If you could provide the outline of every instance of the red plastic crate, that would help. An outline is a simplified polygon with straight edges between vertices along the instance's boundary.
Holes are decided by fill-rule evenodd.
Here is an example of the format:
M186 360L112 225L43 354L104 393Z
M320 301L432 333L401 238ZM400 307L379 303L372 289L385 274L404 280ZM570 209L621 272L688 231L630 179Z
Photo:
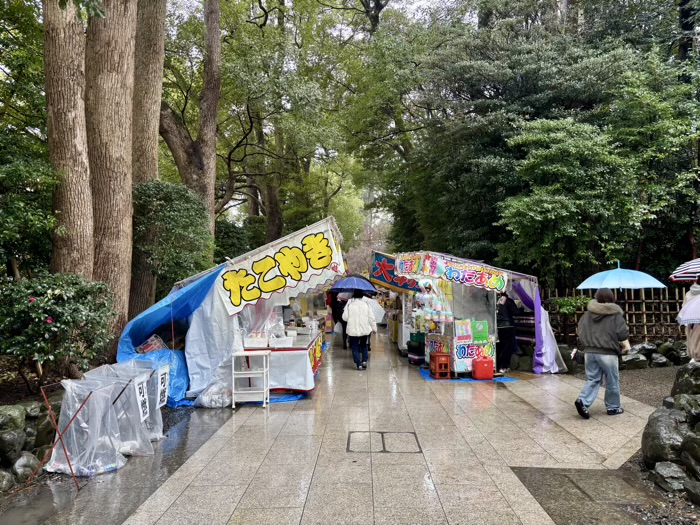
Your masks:
M430 353L430 375L435 379L451 379L451 355L443 353Z

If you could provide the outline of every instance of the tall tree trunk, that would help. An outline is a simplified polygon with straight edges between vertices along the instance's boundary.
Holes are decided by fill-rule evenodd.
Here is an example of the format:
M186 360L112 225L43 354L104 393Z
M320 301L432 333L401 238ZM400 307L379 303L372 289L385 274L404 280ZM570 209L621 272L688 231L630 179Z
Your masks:
M19 266L16 257L11 256L6 259L7 276L11 278L16 281L21 279L21 275L19 270Z
M167 5L165 0L138 0L137 24L136 29L132 137L132 163L133 185L158 179L158 147L164 56ZM156 278L150 270L144 254L134 247L132 266L129 306L129 318L133 318L155 302Z
M682 31L682 35L679 39L679 58L682 60L686 60L690 57L693 46L693 35L695 28L695 19L696 11L693 2L690 0L679 0L679 24Z
M93 218L84 99L85 81L85 39L83 27L72 2L68 2L64 10L59 7L59 0L43 0L45 83L47 114L48 141L51 164L62 178L54 193L53 205L59 224L53 239L51 271L55 273L72 273L92 279L94 256L93 231Z
M256 109L252 111L252 122L254 129L257 151L259 154L250 158L246 158L246 162L250 164L250 169L253 173L262 174L267 171L266 160L266 156L261 153L265 151L266 145L266 136L264 130L264 124L261 112ZM246 181L250 186L247 199L248 209L248 216L257 217L262 214L260 203L261 197L265 198L258 189L258 182L254 176L249 176Z
M86 53L86 115L95 226L95 258L94 279L106 282L114 293L116 318L115 331L119 332L126 322L128 315L132 246L132 102L134 86L134 58L137 3L130 0L104 0L105 18L94 17L89 20Z
M180 117L165 103L161 103L160 122L160 132L172 154L179 173L186 185L202 198L210 215L210 232L214 236L215 206L217 115L220 93L220 71L221 49L220 24L220 0L204 0L205 44L204 69L204 80L199 107L198 138L194 140Z
M281 237L284 229L284 220L279 195L279 191L282 179L286 173L287 164L284 159L285 152L284 143L284 133L278 121L274 123L275 148L277 157L274 162L277 166L276 173L265 175L265 187L264 192L266 217L267 219L266 242L271 242Z
M256 178L249 176L246 180L249 187L247 191L248 191L247 200L247 212L248 216L253 217L257 217L261 215L260 204L259 200L260 198L259 192L256 186L257 184Z
M272 242L282 237L284 227L284 223L279 194L279 184L275 175L268 175L265 184L265 202L267 223L266 234L266 242Z
M137 184L158 179L158 147L164 56L166 21L166 0L138 0L137 24L136 28L132 133L133 137L132 146L133 183Z
M637 252L635 266L635 270L640 271L641 269L641 265L642 257L644 249L645 241L645 230L643 226L642 226L639 239Z
M200 103L199 126L198 140L201 146L202 166L202 176L198 193L202 196L210 213L210 232L214 235L215 206L216 156L217 121L220 92L220 71L221 49L220 22L220 0L205 0L204 5L205 39L204 74L204 87Z
M698 258L698 251L697 240L696 240L694 227L698 212L698 205L696 200L691 206L691 208L689 216L690 222L688 230L688 238L691 250L691 259L693 260Z

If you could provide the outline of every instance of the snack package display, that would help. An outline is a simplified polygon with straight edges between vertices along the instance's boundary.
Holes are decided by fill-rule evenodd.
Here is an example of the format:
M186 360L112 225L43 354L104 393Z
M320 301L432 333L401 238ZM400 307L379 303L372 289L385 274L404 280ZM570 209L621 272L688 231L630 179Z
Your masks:
M140 354L147 354L151 352L159 350L166 349L167 347L163 340L156 334L154 334L147 340L142 344L135 348L135 351Z

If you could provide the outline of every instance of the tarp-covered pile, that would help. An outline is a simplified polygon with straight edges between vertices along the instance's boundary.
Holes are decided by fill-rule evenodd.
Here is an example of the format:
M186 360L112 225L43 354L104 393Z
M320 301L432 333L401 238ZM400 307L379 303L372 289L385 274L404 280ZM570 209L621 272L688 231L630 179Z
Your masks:
M63 433L63 442L56 443L46 469L51 472L71 474L71 470L78 476L90 476L122 468L126 461L125 456L153 455L154 451L151 441L156 441L163 438L163 424L160 409L166 401L169 368L166 364L129 361L114 365L103 365L86 373L83 380L62 380L62 385L65 390L58 425Z

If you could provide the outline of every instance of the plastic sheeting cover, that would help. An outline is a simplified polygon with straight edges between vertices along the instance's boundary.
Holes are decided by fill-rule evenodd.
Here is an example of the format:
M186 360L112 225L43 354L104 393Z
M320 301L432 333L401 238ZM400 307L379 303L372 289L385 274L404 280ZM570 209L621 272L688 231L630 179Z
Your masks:
M215 375L223 362L229 357L228 375L231 375L230 358L232 351L243 351L243 345L239 329L238 316L229 317L227 309L213 286L202 302L200 308L190 317L190 327L186 336L186 358L190 384L189 391L197 395L217 381Z
M311 391L314 387L314 376L307 350L291 351L272 352L270 359L270 389L290 389L304 391ZM232 379L231 356L228 356L218 367L208 385L198 396L195 402L196 406L208 408L221 408L230 407L232 403ZM253 378L253 385L257 385L259 378ZM237 379L237 381L248 381L248 379Z
M513 290L521 300L524 306L536 313L538 348L536 348L536 358L542 363L541 367L533 366L535 373L563 373L567 372L567 368L561 356L549 318L548 312L538 302L539 291L536 285L531 281L521 280L513 283ZM539 307L539 312L534 310Z
M150 435L145 425L141 420L141 410L137 393L137 384L143 382L147 382L151 372L139 369L107 365L103 365L85 373L85 378L106 384L112 384L117 387L112 400L114 409L116 413L121 441L119 450L122 454L132 456L145 456L154 454L154 450L150 440Z
M90 380L63 380L61 384L65 390L58 425L61 431L66 429L71 419L76 416L74 421L64 434L63 438L74 473L78 476L90 476L115 470L125 465L126 459L118 450L121 444L119 425L112 402L118 389L116 385ZM67 474L71 472L63 447L59 443L54 449L50 460L46 467L47 471ZM89 397L83 408L78 412L82 403Z
M149 374L148 385L149 415L144 424L148 432L150 441L158 441L164 438L163 429L163 421L161 411L158 407L160 390L159 387L159 378L164 368L169 368L168 364L160 362L137 360L129 360L112 366L116 368L122 367L128 370L145 371Z

